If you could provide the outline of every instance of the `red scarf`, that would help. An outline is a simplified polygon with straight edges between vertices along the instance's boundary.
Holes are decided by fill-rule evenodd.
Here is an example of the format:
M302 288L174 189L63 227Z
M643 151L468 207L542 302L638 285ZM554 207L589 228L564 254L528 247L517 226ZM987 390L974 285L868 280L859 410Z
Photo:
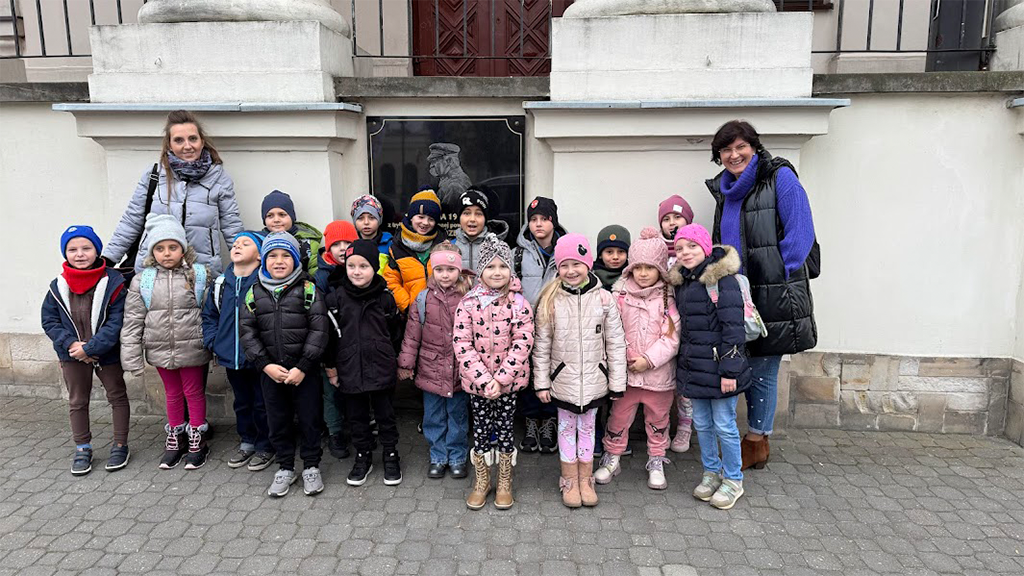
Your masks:
M324 252L322 257L327 264L334 266L341 265L335 261L332 254L329 249Z
M105 276L106 270L105 261L99 267L82 270L71 267L68 262L64 262L62 275L67 282L71 291L79 295L84 294L95 287L100 280Z

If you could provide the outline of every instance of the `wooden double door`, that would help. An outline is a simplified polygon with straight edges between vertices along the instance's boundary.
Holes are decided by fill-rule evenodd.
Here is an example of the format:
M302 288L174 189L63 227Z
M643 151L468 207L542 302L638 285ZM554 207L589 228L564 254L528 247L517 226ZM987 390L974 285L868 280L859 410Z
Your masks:
M412 0L414 67L414 74L420 76L547 76L550 72L550 26L552 17L560 17L573 0Z

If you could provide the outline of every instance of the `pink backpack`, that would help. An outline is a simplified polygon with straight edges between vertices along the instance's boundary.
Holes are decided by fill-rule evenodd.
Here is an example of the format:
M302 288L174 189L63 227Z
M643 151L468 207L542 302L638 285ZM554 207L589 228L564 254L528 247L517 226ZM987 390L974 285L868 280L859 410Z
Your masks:
M768 335L768 330L755 305L752 299L749 280L744 274L734 274L739 284L744 304L744 325L746 336L746 341L749 342ZM711 301L717 306L719 293L718 282L713 285L707 285L706 288Z

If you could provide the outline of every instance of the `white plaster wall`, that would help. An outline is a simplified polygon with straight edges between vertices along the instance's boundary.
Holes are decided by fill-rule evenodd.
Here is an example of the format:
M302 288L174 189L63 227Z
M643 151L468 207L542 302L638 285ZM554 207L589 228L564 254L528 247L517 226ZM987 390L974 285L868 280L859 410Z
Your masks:
M1019 295L1024 253L1024 142L1015 131L1013 112L1006 108L1004 95L854 95L852 106L832 112L829 134L813 139L803 147L801 178L810 195L822 250L822 277L813 283L820 350L917 355L1004 357L1021 353Z
M1024 363L1024 273L1022 273L1018 291L1016 320L1014 328L1016 335L1016 340L1013 353L1013 357Z
M103 149L91 140L77 137L75 120L71 115L52 112L49 103L12 104L4 103L0 105L0 125L5 136L0 141L0 212L6 214L4 225L9 243L0 296L0 332L41 333L39 310L49 281L60 272L61 261L59 242L60 235L70 223L94 223L101 238L108 238L116 222L104 217L111 209L107 194L107 179Z

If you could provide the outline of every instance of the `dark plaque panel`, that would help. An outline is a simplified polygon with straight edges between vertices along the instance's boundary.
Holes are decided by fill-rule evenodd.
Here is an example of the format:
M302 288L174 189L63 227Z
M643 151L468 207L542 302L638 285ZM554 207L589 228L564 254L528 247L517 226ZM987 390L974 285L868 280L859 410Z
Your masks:
M388 230L394 233L411 198L417 191L425 187L435 189L445 208L441 223L451 236L458 227L458 207L453 204L461 192L472 185L484 190L490 198L490 217L507 221L510 231L508 240L513 242L523 222L524 116L505 117L439 118L367 117L371 192L385 205Z

